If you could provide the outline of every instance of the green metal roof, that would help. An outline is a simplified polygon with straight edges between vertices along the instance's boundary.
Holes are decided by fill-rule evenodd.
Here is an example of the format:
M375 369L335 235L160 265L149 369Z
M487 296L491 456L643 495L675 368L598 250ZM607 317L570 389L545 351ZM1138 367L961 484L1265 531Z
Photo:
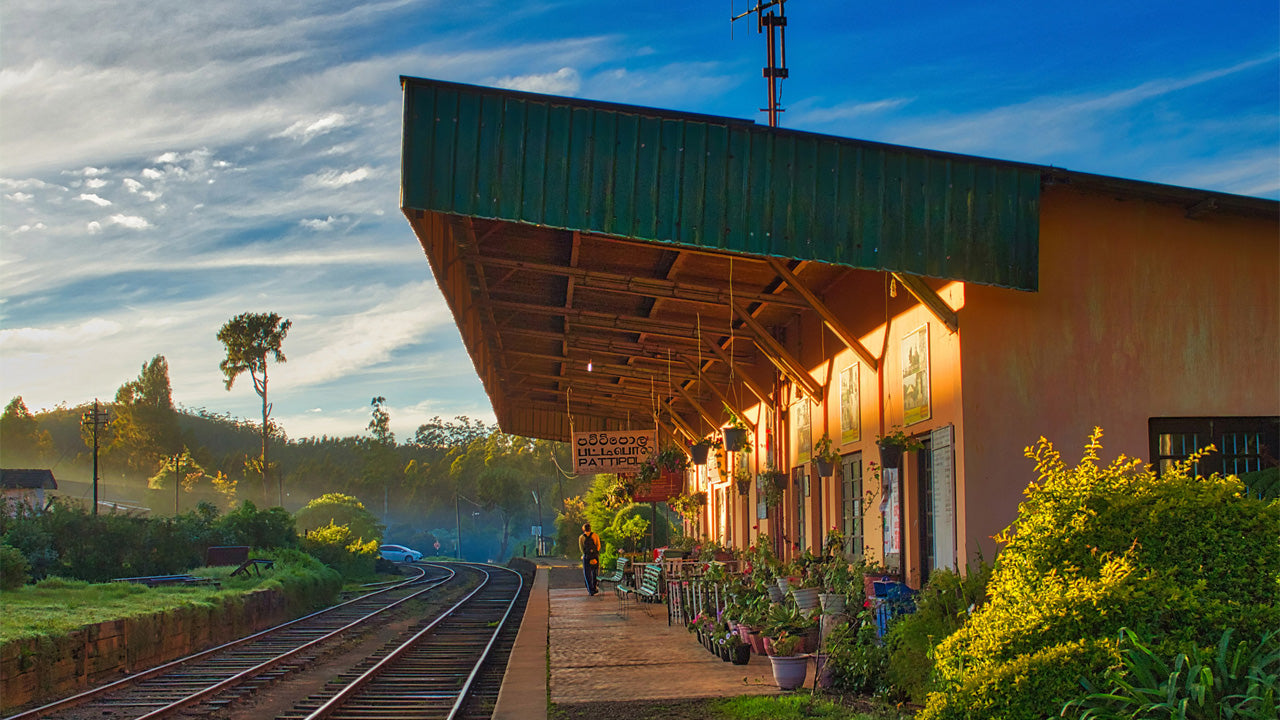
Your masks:
M402 207L759 255L784 257L1032 290L1037 288L1039 207L1042 168L760 126L747 121L402 77L404 100Z

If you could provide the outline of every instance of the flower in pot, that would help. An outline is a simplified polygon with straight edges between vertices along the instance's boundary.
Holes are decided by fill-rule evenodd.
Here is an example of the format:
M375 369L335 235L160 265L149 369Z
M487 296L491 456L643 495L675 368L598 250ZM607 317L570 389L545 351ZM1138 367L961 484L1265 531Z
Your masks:
M799 653L803 638L785 633L773 639L771 645L770 659L776 683L781 690L793 690L804 685L807 674L808 658Z
M831 477L839 460L839 455L835 450L828 435L824 433L814 446L814 461L817 468L817 474L823 477Z
M749 494L752 478L750 470L744 464L740 464L735 470L733 476L735 487L739 495L745 496Z
M774 507L781 504L786 486L787 475L777 470L769 469L759 475L766 507Z
M725 404L725 408L729 418L728 427L723 429L725 449L732 452L751 452L751 446L748 440L749 428L735 412Z
M881 465L886 468L900 468L903 453L909 451L918 451L924 449L920 441L904 432L899 428L877 438L876 443L880 449Z

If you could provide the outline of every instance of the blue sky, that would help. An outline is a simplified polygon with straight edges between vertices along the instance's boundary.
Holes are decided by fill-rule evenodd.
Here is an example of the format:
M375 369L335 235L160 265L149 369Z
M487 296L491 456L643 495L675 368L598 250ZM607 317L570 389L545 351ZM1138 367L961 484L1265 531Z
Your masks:
M396 432L404 440L431 415L493 417L416 240L398 209L401 74L754 119L762 124L764 41L751 21L728 22L747 3L618 3L614 2L246 1L6 0L0 22L0 401L21 394L32 410L110 397L156 353L169 359L175 399L180 405L253 418L258 404L248 382L225 391L217 365L224 353L214 333L239 312L276 312L293 320L284 364L271 369L273 413L292 437L362 433L373 395L386 396ZM1280 198L1280 11L1276 2L853 2L790 0L784 127L1269 198Z

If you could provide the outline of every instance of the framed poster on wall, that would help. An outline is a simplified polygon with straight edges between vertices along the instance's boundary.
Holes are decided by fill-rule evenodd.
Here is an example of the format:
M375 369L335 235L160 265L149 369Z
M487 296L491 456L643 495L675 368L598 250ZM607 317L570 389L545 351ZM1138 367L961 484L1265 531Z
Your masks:
M928 323L902 338L901 348L902 380L904 411L904 427L931 418L931 401L930 392Z
M861 439L860 416L859 364L855 363L841 371L840 376L840 440L842 444L856 442Z
M811 419L811 404L807 397L802 397L792 405L791 411L796 435L796 451L795 464L802 464L811 460L812 450Z

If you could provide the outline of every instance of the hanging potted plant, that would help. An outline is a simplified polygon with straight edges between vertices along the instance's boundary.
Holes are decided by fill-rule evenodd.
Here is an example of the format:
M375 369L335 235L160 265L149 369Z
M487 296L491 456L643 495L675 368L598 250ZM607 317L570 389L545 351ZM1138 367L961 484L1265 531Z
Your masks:
M713 439L704 437L689 445L690 454L693 464L701 466L706 464L710 450L714 447L719 446L722 441L718 438Z
M892 431L885 435L877 437L876 443L880 451L881 466L885 468L900 468L904 452L922 450L923 446L917 439L904 433L900 428Z
M733 452L751 452L751 446L748 440L748 427L735 412L726 405L725 409L729 417L729 426L723 429L724 443L726 450Z
M817 474L822 477L831 477L834 471L835 466L839 461L839 455L832 446L832 443L828 435L824 433L814 447L814 459L817 470Z
M766 507L775 507L781 503L787 480L786 474L779 471L770 469L760 473L759 477Z
M736 490L740 496L745 496L749 494L752 478L751 474L749 469L743 465L740 465L735 469L733 477Z

